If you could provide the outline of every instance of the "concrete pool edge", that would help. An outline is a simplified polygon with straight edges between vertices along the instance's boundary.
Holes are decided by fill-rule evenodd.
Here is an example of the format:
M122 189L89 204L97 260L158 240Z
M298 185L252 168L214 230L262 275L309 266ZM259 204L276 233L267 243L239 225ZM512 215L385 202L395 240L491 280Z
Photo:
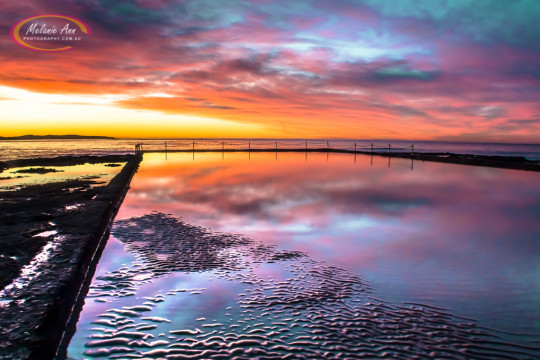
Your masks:
M74 280L76 281L76 289L71 289L71 305L68 313L63 317L64 321L59 340L56 343L56 348L55 359L64 359L67 354L67 347L75 331L80 311L81 311L98 262L109 237L112 224L121 205L129 189L131 181L137 170L142 159L142 156L136 156L126 164L120 174L111 181L118 180L117 183L112 185L118 187L117 196L109 208L106 216L106 220L100 224L99 229L100 236L98 237L96 242L90 245L91 249L85 252L82 275ZM59 307L60 310L68 310Z

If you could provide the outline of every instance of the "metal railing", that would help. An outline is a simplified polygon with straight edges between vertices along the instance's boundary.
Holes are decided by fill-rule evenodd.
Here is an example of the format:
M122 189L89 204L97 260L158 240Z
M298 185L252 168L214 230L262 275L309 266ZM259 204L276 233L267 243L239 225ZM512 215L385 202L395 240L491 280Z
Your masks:
M414 154L414 144L403 147L394 146L390 144L382 146L378 144L373 143L366 145L362 143L355 142L344 145L338 141L334 142L324 140L300 141L247 141L236 140L232 141L218 140L209 140L193 141L176 140L171 142L164 142L160 144L152 143L147 146L149 152L205 152L217 152L250 151L256 152L263 151L304 151L333 152L370 153L379 155L397 152ZM142 153L144 143L139 143L135 145L135 153Z

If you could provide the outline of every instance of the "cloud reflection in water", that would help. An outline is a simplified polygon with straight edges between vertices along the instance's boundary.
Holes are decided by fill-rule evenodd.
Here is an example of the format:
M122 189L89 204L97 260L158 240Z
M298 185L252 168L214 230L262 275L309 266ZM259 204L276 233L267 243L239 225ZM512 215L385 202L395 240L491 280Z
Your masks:
M534 304L540 297L540 288L536 280L540 274L538 237L540 233L540 175L536 173L445 164L416 162L412 171L410 160L392 159L389 168L387 159L375 157L372 165L369 157L359 155L355 164L351 155L331 154L328 160L326 154L277 154L252 153L226 154L197 153L194 160L191 154L167 154L147 154L119 214L120 218L143 215L154 209L182 217L188 222L223 232L241 233L268 244L277 244L280 248L302 251L315 258L346 267L368 279L385 299L396 301L427 299L464 315L480 319L484 324L511 331L538 331L540 312Z

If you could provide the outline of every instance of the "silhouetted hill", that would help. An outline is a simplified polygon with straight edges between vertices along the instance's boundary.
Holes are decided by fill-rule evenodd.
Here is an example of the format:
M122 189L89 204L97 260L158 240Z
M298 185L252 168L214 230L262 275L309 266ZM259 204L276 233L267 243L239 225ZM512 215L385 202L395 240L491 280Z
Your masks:
M93 136L71 135L22 135L24 136L8 137L0 137L0 140L37 140L50 139L54 140L69 139L115 139L114 137L100 136Z

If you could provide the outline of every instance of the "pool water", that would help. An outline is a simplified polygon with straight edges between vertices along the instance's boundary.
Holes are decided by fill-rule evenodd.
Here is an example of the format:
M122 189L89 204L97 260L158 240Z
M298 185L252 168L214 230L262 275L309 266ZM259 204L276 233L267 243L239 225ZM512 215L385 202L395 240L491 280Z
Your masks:
M490 358L504 356L518 359L539 357L540 323L540 193L538 173L345 154L303 153L247 153L146 154L116 219L68 351L68 358L180 358L223 359L238 358Z

